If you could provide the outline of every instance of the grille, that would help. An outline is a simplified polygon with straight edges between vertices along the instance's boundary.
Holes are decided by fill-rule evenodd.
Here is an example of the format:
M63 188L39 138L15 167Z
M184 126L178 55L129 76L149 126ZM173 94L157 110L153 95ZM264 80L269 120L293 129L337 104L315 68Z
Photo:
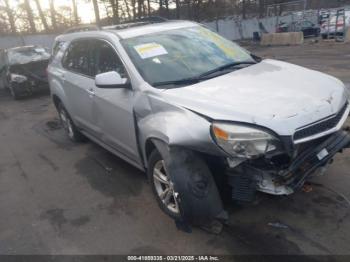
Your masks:
M316 123L311 126L305 128L298 131L294 134L294 140L298 140L312 136L329 130L335 127L339 122L343 116L348 106L347 102L340 111L333 117L324 121L317 123Z

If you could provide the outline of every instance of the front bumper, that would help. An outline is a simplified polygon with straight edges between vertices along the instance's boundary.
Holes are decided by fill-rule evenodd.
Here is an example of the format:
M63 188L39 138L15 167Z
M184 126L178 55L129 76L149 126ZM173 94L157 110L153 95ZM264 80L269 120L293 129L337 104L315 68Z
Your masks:
M26 81L21 83L15 82L11 82L11 85L15 92L18 96L23 96L30 95L35 92L46 91L50 90L49 89L49 85L47 82L35 81Z
M346 131L339 131L332 135L326 140L324 142L313 148L306 150L296 157L288 169L282 172L279 176L283 177L283 182L289 186L293 190L300 188L304 183L307 178L311 175L318 169L328 164L330 160L332 160L337 153L350 146L350 134Z
M301 188L307 179L321 169L329 164L336 154L340 152L344 149L350 147L350 135L348 131L342 130L328 136L325 140L316 145L309 146L295 157L290 163L287 168L281 169L273 169L269 168L265 169L256 167L251 163L242 163L238 168L228 171L229 183L232 188L232 197L234 200L245 201L253 201L255 192L258 191L276 195L287 195L292 193Z

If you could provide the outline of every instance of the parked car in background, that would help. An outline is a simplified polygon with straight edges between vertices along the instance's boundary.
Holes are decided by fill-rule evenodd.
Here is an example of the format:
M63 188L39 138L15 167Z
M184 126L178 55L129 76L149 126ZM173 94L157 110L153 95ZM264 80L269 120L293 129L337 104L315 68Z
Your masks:
M22 46L24 47L19 47L0 50L0 88L5 88L9 90L13 97L15 99L32 94L35 91L44 90L49 90L47 75L47 68L50 57L50 53L44 48L37 46Z
M326 167L337 153L350 146L350 136L343 126L350 112L349 95L343 83L334 77L285 62L256 57L236 44L194 22L172 21L156 24L129 25L123 29L114 28L65 34L55 38L53 57L48 68L51 95L63 125L70 139L77 142L86 136L113 153L148 174L149 181L158 204L165 213L177 220L208 226L211 221L223 220L227 218L219 191L222 187L234 201L245 202L254 201L255 192L259 191L274 195L288 195L298 191L311 176Z
M350 11L345 11L345 16L340 16L339 15L338 20L336 15L331 17L329 21L327 20L323 21L321 25L321 35L323 39L332 38L336 36L343 36L346 29L346 28L350 27Z
M318 37L320 34L320 28L316 25L313 23L309 21L297 21L290 23L286 23L284 22L280 23L276 31L277 33L288 32L303 32L304 37L313 37L311 36Z

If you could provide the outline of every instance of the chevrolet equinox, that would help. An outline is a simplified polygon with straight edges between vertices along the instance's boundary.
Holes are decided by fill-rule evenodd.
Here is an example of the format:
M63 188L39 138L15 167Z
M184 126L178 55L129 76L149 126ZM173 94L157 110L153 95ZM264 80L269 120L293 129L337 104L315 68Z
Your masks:
M343 83L334 77L285 62L260 58L199 24L185 21L168 21L160 23L139 23L120 26L113 26L81 32L71 32L56 37L51 61L48 68L49 80L52 97L63 125L70 139L78 141L86 137L138 168L146 172L157 202L162 210L177 221L184 221L190 224L205 225L227 219L222 200L227 197L238 202L251 202L258 191L274 195L288 195L298 191L312 175L320 175L336 154L349 146L350 136L344 128L350 109L348 92Z

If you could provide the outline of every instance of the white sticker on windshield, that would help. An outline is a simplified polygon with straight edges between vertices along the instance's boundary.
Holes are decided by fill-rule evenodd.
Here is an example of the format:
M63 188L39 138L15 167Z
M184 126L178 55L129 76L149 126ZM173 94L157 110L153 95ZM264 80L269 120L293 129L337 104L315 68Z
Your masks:
M149 43L145 44L134 46L134 50L135 49L142 59L145 59L157 56L168 54L167 50L161 45L156 43Z

